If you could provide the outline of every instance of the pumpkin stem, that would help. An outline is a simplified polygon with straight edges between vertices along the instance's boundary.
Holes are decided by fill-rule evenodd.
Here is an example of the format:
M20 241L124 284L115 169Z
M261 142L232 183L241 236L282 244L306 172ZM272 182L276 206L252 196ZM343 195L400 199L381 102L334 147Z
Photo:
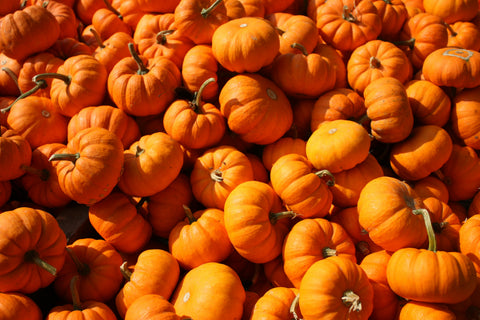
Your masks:
M330 257L335 256L337 255L337 251L334 249L327 247L326 247L322 249L322 255L325 259L326 258Z
M145 65L140 57L135 50L134 45L133 43L128 43L128 48L130 53L132 57L135 61L136 62L138 67L137 74L142 75L143 75L149 72L149 70Z
M458 34L452 27L452 26L444 21L442 22L445 27L452 37L454 37L458 35Z
M280 29L280 28L275 26L276 31L277 31L280 36L284 34L286 32L284 30Z
M392 41L393 44L397 46L407 46L411 49L413 49L415 44L416 39L414 38L410 38L412 39L406 40Z
M216 0L210 7L206 8L202 8L201 13L201 14L203 18L207 18L212 11L223 1L221 0Z
M122 15L118 10L114 8L110 2L106 0L103 0L105 4L107 9L114 13L120 20L123 20L123 16Z
M39 81L51 78L58 79L64 81L65 84L68 85L71 83L71 78L73 78L69 75L66 75L58 73L41 73L43 74L38 74L33 77L32 80L33 82L38 83Z
M95 40L100 48L102 48L102 49L106 47L99 33L93 28L89 28L89 30L93 35Z
M156 34L156 43L161 45L165 45L165 44L167 40L166 36L171 34L176 30L162 30Z
M21 164L20 169L24 170L25 171L29 174L37 175L42 181L46 181L48 180L50 176L50 171L49 173L48 169L38 169L30 166L24 165L26 164Z
M435 176L436 176L443 182L447 185L451 185L451 179L443 174L443 173L440 169L435 171L434 172Z
M369 65L371 69L377 69L381 67L382 65L381 66L381 62L377 57L371 56L373 57L370 57L369 61Z
M78 153L70 154L61 154L63 153L55 154L51 155L49 159L47 160L52 161L57 161L64 160L73 162L75 165L76 159L77 161L80 157L80 153L76 152Z
M308 56L308 53L306 49L302 44L295 42L291 44L290 47L296 49L300 50L303 55Z
M419 208L421 209L416 209L412 211L414 215L415 214L417 215L419 214L423 216L423 217L427 232L429 245L428 246L428 250L435 252L436 252L436 239L435 234L431 220L430 215L427 209Z
M54 276L56 276L56 272L57 272L56 268L45 261L41 259L37 251L35 250L31 250L26 252L24 256L24 260L27 262L34 263L38 266L42 268Z
M368 243L368 242L362 240L362 241L357 242L355 246L356 246L357 250L364 256L365 256L371 253L370 246Z
M270 222L274 225L278 222L278 220L285 218L294 218L298 215L293 211L284 211L280 212L274 213L272 211L269 215Z
M297 294L294 299L293 299L289 310L292 315L294 320L299 320L300 318L297 313L298 306L299 302L299 298L300 296L301 295Z
M144 203L148 201L148 197L141 197L139 201L137 202L135 206L137 210L141 208L142 207Z
M127 263L128 265L127 261L124 261L120 267L120 270L122 274L125 279L125 280L130 281L130 279L132 275L132 273L128 268Z
M66 250L68 254L74 263L78 273L83 276L85 276L89 274L91 270L88 264L85 263L81 261L71 248L67 247Z
M348 6L345 5L343 8L343 11L342 18L347 21L353 23L357 21L356 17L352 14Z
M40 89L43 89L47 87L48 85L46 81L44 80L39 80L34 87L26 92L23 93L18 97L8 106L2 109L0 109L0 112L5 113L6 113L14 106L16 102L33 94Z
M145 152L145 149L141 148L137 143L136 149L135 156L138 157L143 153Z
M25 8L28 2L28 0L22 0L21 4L20 5L20 9L21 9Z
M342 299L341 297L343 303L348 307L349 307L349 312L358 312L362 311L362 304L360 300L360 297L351 290L348 290L343 293Z
M200 113L201 111L200 107L201 101L201 97L206 86L211 83L216 81L215 78L211 77L204 81L197 92L194 94L194 98L191 102L190 104L192 108L196 113Z
M70 284L70 290L72 298L73 310L83 310L78 291L78 285L79 277L78 275L74 275L71 279Z
M187 219L188 217L189 223L190 224L191 224L195 222L196 221L198 220L194 217L194 216L191 210L188 206L184 205L182 205L185 212Z
M315 172L315 176L316 175L323 180L326 180L326 184L330 187L335 185L335 179L334 175L328 170L325 169Z
M213 170L210 174L211 179L216 182L222 182L223 180L223 175L221 170L219 169Z
M21 94L23 93L20 87L19 88L18 79L17 75L9 68L7 67L2 67L1 70L7 73L7 74L12 80L16 86L20 93Z

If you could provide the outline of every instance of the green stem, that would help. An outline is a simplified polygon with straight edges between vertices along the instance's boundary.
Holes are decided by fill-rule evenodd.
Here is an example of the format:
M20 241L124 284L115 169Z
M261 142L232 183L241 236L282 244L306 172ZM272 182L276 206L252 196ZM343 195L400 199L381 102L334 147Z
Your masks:
M40 89L44 89L48 86L47 82L45 80L41 79L41 80L36 81L36 85L31 89L28 91L23 93L18 97L8 106L0 110L1 113L6 113L20 100L29 96L33 94Z
M183 208L185 212L186 216L188 219L190 224L194 223L194 222L198 220L194 217L194 216L190 208L185 205L183 205Z
M50 176L50 171L49 173L48 169L39 169L23 164L19 168L25 171L29 174L36 175L43 181L47 181L48 180Z
M303 55L308 56L308 53L306 49L302 44L295 42L291 44L290 47L296 49L300 50Z
M221 0L216 0L211 6L207 8L203 8L201 12L201 14L203 18L207 18L212 11L223 1Z
M352 14L348 6L345 5L343 8L343 11L342 18L347 21L353 23L357 21L356 17Z
M77 275L76 275L72 277L70 283L70 290L72 298L73 310L83 310L80 299L79 295L78 290L77 284L79 280L79 276Z
M89 30L93 35L95 40L100 48L105 48L104 42L103 41L98 32L93 28L89 28Z
M326 247L322 249L322 255L325 259L326 258L330 257L335 256L337 255L337 251L334 249L327 247Z
M106 6L106 8L112 12L121 20L123 20L123 16L122 15L119 11L115 9L109 1L105 0L104 1L104 2Z
M289 310L292 315L294 320L298 320L300 319L297 313L298 303L299 305L299 299L300 295L298 293L293 300L290 306L290 308Z
M422 215L423 217L427 232L429 245L428 246L428 250L435 252L436 252L437 248L436 247L436 239L435 234L431 220L430 215L427 209L426 209L420 208L422 209L416 209L411 212L416 215Z
M23 93L20 87L19 88L18 79L17 75L9 68L7 67L2 67L1 70L5 72L12 80L16 86L20 93L21 94Z
M167 41L167 40L166 36L171 34L176 30L163 30L159 32L158 32L156 36L156 43L161 45L165 45Z
M326 181L327 186L331 186L330 187L335 185L335 178L333 174L328 170L324 169L325 170L322 170L315 172L315 175Z
M65 84L68 85L71 83L71 76L58 73L41 73L43 74L38 74L33 77L32 80L33 82L37 83L42 80L51 79L49 78L58 79L64 81Z
M206 86L211 83L216 81L215 78L211 77L213 78L209 78L203 82L199 89L194 95L194 99L195 100L191 101L191 106L193 110L197 113L201 113L200 105L201 103L201 97Z
M137 143L135 156L138 157L145 152L145 149L141 148Z
M458 33L453 29L451 25L443 21L444 22L442 22L445 27L452 37L454 37L458 35Z
M132 275L132 273L128 268L127 263L128 265L127 261L124 261L120 267L120 270L123 276L126 281L130 281L130 279Z
M54 276L56 276L56 272L57 272L56 268L45 261L41 259L37 251L33 250L31 250L26 252L24 256L24 260L28 262L34 263L38 266L42 268Z
M137 74L142 75L143 75L149 72L149 70L145 65L140 57L135 50L134 44L132 43L128 43L128 48L130 53L132 57L135 61L136 62L138 67Z
M81 261L78 257L73 251L72 249L67 247L66 250L68 254L74 263L79 274L84 276L88 275L91 271L90 267L85 263Z
M282 212L272 213L272 211L269 215L270 222L273 224L275 224L279 221L278 220L285 218L294 218L298 215L295 212L291 211L284 211Z
M63 160L70 161L74 163L80 158L80 153L76 152L78 153L71 154L65 153L67 154L58 153L60 154L54 154L47 160L52 161L58 161Z
M413 49L415 44L415 38L410 38L412 39L406 40L405 40L394 41L390 42L397 46L407 46L411 49Z

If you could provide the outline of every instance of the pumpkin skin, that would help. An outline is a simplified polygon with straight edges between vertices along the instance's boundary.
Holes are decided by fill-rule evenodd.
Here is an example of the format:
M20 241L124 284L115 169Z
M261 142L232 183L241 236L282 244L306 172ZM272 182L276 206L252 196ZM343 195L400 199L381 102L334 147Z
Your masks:
M258 299L254 306L250 319L253 320L269 319L274 320L288 319L292 316L290 308L295 298L298 293L298 290L294 288L282 287L274 287L266 292L265 294Z
M176 259L167 251L160 249L148 249L141 252L137 259L134 269L130 276L129 280L119 291L115 299L115 303L118 313L124 318L127 310L136 299L147 294L157 294L162 296L166 299L170 299L170 297L174 291L180 276L180 268Z
M407 10L405 5L402 0L393 0L387 1L381 0L372 1L375 7L376 7L379 15L382 20L382 29L380 35L380 39L391 39L395 37L402 28L404 23L408 16Z
M393 291L402 297L411 300L436 303L457 303L466 299L472 294L476 287L476 272L473 262L464 254L457 252L436 251L436 252L424 249L408 248L402 248L393 253L387 266L387 277L388 283ZM404 281L409 278L412 281Z
M445 203L449 203L449 195L448 190L444 182L434 175L429 176L414 182L413 187L417 194L422 198L426 198L433 197L438 199Z
M32 150L27 140L13 130L6 128L8 127L1 126L0 145L0 181L12 180L21 177L25 172L22 168L22 164L27 166L31 164Z
M480 225L480 215L476 214L466 220L462 225L459 231L459 242L460 252L469 257L474 264L477 273L480 273L480 250L478 232Z
M288 214L281 213L279 218L278 214L281 210L280 198L276 194L272 187L268 184L256 181L248 181L240 184L232 190L225 201L224 212L224 216L225 226L230 240L237 252L245 258L255 263L265 263L272 260L281 254L282 246L284 238L288 231L288 219L279 219L283 215L292 216L292 213Z
M477 114L480 106L480 102L479 95L480 91L476 88L461 90L453 99L454 104L452 109L451 118L452 128L455 135L457 137L466 145L471 147L477 150L480 149L480 143L478 143L478 134L480 127L480 119Z
M316 11L316 25L319 30L319 34L324 41L340 51L351 51L369 41L377 38L381 31L382 27L382 22L377 10L372 1L362 1L358 3L350 0L336 0L334 1L326 1L324 5L319 6Z
M125 320L181 320L180 316L177 315L175 310L172 304L167 300L161 296L156 294L147 294L135 300L130 306L127 310L125 316Z
M25 60L22 65L20 71L18 75L18 83L20 88L22 92L26 92L35 87L36 83L32 79L35 75L43 73L55 73L58 69L64 62L63 60L55 56L51 53L45 51L32 55ZM33 95L38 96L50 97L50 90L39 90L31 94ZM49 88L53 79L46 79Z
M284 262L284 271L288 278L296 288L300 287L302 279L309 268L317 261L335 256L340 256L350 260L356 263L355 249L355 245L345 230L338 224L322 218L315 218L311 219L304 219L296 223L289 232L285 238L282 251L282 255Z
M224 0L225 6L226 6L227 14L230 20L247 16L258 17L265 17L265 8L263 0Z
M441 168L447 161L452 151L453 145L452 139L446 130L435 125L427 125L423 126L418 126L414 128L408 138L393 145L390 154L390 164L392 168L398 176L406 180L419 180L428 176L433 172Z
M17 60L9 57L2 53L0 53L0 64L2 71L0 74L0 94L3 96L18 96L20 93L19 89L16 84L14 80L12 79L11 74L18 78L20 71L23 67L24 62L17 61Z
M480 53L477 51L463 49L459 48L441 47L429 54L425 59L422 69L422 73L425 79L439 86L443 86L459 88L473 88L480 85ZM442 68L438 68L439 64L443 66Z
M306 154L308 159L316 169L321 170L325 169L333 173L335 173L352 168L367 158L371 142L370 137L363 126L353 121L347 120L339 119L323 123L320 127L313 132L307 141L306 146Z
M412 132L414 121L413 114L411 109L405 87L398 79L391 77L384 77L372 81L365 89L363 93L365 101L365 106L367 110L366 114L370 121L370 127L372 136L378 141L386 143L395 143L403 140Z
M21 293L13 292L6 293L0 292L0 318L4 319L19 320L23 319L38 320L42 320L42 313L40 307L28 296Z
M278 159L273 165L270 172L270 179L272 187L282 200L287 209L294 211L300 218L320 218L325 217L328 213L332 203L333 197L329 187L333 183L333 177L327 172L315 170L309 160L304 156L296 154L286 154Z
M9 292L32 293L52 283L55 279L55 273L63 267L65 259L65 247L67 243L66 236L53 216L44 210L27 207L19 207L12 210L1 212L0 217L1 244L0 266L2 266L0 276L0 292ZM36 256L50 265L49 272L33 262Z
M459 230L462 225L458 216L447 203L433 197L430 197L423 200L424 204L430 212L430 216L434 231L438 250L447 251L459 251Z
M128 24L123 21L121 14L112 7L110 8L101 8L95 11L94 15L92 17L92 22L91 24L98 33L102 39L106 39L113 35L114 33L118 32L122 32L131 35L133 34L132 28Z
M423 5L426 12L440 17L447 23L453 23L457 21L467 21L472 20L475 16L478 10L479 6L478 0L444 1L440 1L424 0Z
M241 318L246 297L245 290L242 285L240 278L232 268L226 265L215 262L207 262L187 272L176 288L171 300L177 313L185 317L201 320L232 320ZM206 306L212 306L206 313Z
M97 36L96 32L93 28L89 28L90 32L93 33L97 43L97 47L95 47L93 53L92 51L92 56L105 66L107 73L110 73L113 68L117 62L126 57L130 57L130 53L128 49L128 43L133 42L133 38L129 34L122 32L117 32L105 39L101 39L99 35Z
M275 13L266 17L266 18L273 23L276 28L280 31L279 37L280 43L279 54L292 53L296 53L296 50L290 46L294 43L300 43L306 50L309 53L313 52L318 42L318 32L314 21L308 16L285 13ZM284 17L284 19L276 19L279 15Z
M257 71L273 62L280 48L280 41L277 33L273 25L268 21L264 19L255 17L244 17L235 20L231 20L219 27L214 33L211 42L212 52L217 61L226 69L238 73L243 73L247 72L252 73Z
M354 262L344 257L333 256L316 262L308 269L303 278L299 290L299 306L304 320L323 319L358 319L367 320L373 309L373 289L365 272ZM348 299L348 295L355 295L352 300ZM328 303L321 303L324 299L328 299Z
M394 251L404 247L420 247L425 243L427 236L422 216L414 214L416 209L425 209L421 199L409 185L396 178L386 176L382 176L369 181L361 191L357 206L360 225L368 232L371 239L374 243L387 250Z
M469 21L458 21L454 23L446 25L449 35L447 46L450 47L456 47L476 51L480 51L480 46L479 42L480 38L480 30L479 26Z
M91 205L105 198L113 189L116 185L122 173L124 160L123 159L123 146L118 136L104 128L94 127L87 128L77 133L68 143L64 150L60 150L49 158L50 161L57 161L59 162L55 165L60 187L64 193L77 202L83 204ZM65 159L61 156L66 153Z
M453 320L457 319L455 314L447 305L430 303L421 302L415 301L410 301L403 305L400 309L398 316L398 320L404 320L417 318L420 319L432 319Z
M124 151L124 171L118 182L118 186L120 190L129 195L142 197L152 195L166 188L179 174L183 164L184 153L179 144L164 132L157 132L149 135L144 135L137 141Z
M306 157L306 141L302 139L298 138L288 137L283 137L271 144L267 145L263 148L262 155L262 162L265 168L270 171L273 165L281 156L292 153L302 155Z
M57 40L60 34L60 28L59 24L55 18L47 9L40 5L31 5L21 10L17 10L2 17L0 24L0 51L6 55L19 61L23 60L32 54L47 50Z

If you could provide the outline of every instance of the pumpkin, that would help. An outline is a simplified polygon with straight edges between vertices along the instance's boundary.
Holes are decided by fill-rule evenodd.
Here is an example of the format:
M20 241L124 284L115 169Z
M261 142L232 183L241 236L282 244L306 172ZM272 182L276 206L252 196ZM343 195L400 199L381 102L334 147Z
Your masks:
M468 50L459 48L445 47L441 47L430 53L425 59L423 64L422 73L425 79L439 86L444 86L458 88L472 88L477 87L480 83L479 77L480 69L480 53L477 51ZM440 64L443 68L437 68Z
M268 182L269 180L269 176L268 172L259 156L253 153L247 153L246 155L250 161L252 165L253 173L253 180L264 182Z
M360 94L364 94L365 88L374 80L384 77L392 77L404 84L412 78L413 68L411 63L405 53L399 48L390 42L379 40L371 40L362 45L355 48L348 59L347 66L347 77L350 87Z
M441 127L434 125L416 126L407 138L393 145L390 152L390 165L397 175L403 179L408 180L419 180L425 178L435 171L441 168L448 160L452 151L453 145L452 139L446 130Z
M345 230L338 224L322 218L315 218L311 219L304 219L296 223L291 229L285 238L282 251L282 255L284 262L284 271L288 278L296 288L300 288L302 279L310 267L317 261L335 256L340 256L350 260L356 262L355 250L355 245Z
M20 135L15 131L11 129L7 129L7 127L1 126L0 130L0 181L4 181L18 178L22 176L25 172L21 165L26 166L31 165L32 150L30 145L27 140Z
M163 122L166 133L185 147L193 149L199 149L212 147L221 141L226 129L226 123L225 119L218 108L213 103L206 103L202 101L202 96L204 88L210 83L214 82L215 78L208 78L194 95L194 99L190 101L182 99L175 100L166 110L163 116Z
M93 28L89 28L90 32L94 35L95 41L97 45L92 54L92 56L105 66L107 73L110 73L113 68L116 64L118 62L124 58L130 57L130 53L128 49L128 43L133 43L133 38L129 34L122 32L117 32L107 38L102 39L98 34Z
M132 57L124 58L117 63L108 75L107 88L110 97L117 107L123 110L130 115L139 116L155 115L163 112L174 99L175 94L174 89L180 86L181 76L179 69L170 59L160 56L148 61L137 54L132 43L128 43L128 47Z
M63 60L55 56L51 53L45 51L30 56L23 62L22 67L18 75L18 84L22 92L26 92L34 88L37 84L32 79L35 75L43 73L56 73L60 65L61 65L65 62ZM41 96L50 97L50 90L38 90L34 92L33 91L32 95L37 95ZM46 87L50 87L53 80L51 77L50 79L46 79Z
M451 116L451 120L453 132L464 144L477 150L480 148L480 144L477 142L478 138L479 118L477 114L480 105L480 101L478 98L478 91L475 87L471 89L466 89L456 94L453 100L453 106Z
M53 285L55 293L65 301L72 302L72 297L69 293L70 283L74 277L78 277L77 284L77 293L80 300L92 300L102 302L106 302L113 298L120 288L123 278L119 268L123 262L120 253L116 251L114 247L103 239L83 238L74 241L66 247L66 256L64 265L57 275Z
M381 32L379 36L382 39L390 39L395 37L399 33L402 28L404 23L408 16L407 9L404 2L401 0L376 0L372 2L377 9L377 10L380 17L382 21L382 27Z
M314 48L314 52L321 55L330 62L334 69L336 74L336 79L335 88L347 88L347 76L346 63L344 54L340 51L329 45L323 42L319 36L319 40L315 49Z
M415 301L410 301L403 305L400 309L398 316L398 320L404 320L416 318L427 319L432 319L453 320L457 319L455 314L447 305L443 304L430 303Z
M190 183L194 197L207 208L217 208L223 210L226 199L235 187L244 182L253 180L253 169L250 161L246 155L235 148L230 146L222 145L207 150L199 157L195 161L194 166L190 175Z
M346 257L333 256L328 258L317 261L307 270L301 282L299 290L299 306L304 320L336 318L347 319L368 319L373 309L373 289L366 274L361 267Z
M100 8L96 10L92 17L92 21L91 26L97 31L101 38L106 39L113 35L114 33L119 32L123 32L131 36L133 33L131 26L124 22L121 13L112 6L109 1L103 0L107 8Z
M294 3L294 0L262 0L264 4L265 10L265 15L268 15L277 12L281 12L285 10Z
M369 41L377 38L381 32L382 26L382 21L378 13L378 11L371 0L358 2L350 0L337 0L333 1L327 1L322 5L318 6L316 13L316 24L322 39L328 44L341 51L351 51Z
M304 47L307 53L312 53L316 47L318 40L318 31L314 22L310 17L302 15L295 15L281 12L277 12L265 17L273 23L279 33L280 45L279 52L280 54L293 53L297 53L297 48L292 47L292 43L297 43Z
M19 207L12 210L1 212L0 217L0 228L1 246L0 265L4 266L0 274L0 292L9 292L32 293L51 284L55 279L56 273L63 267L65 259L65 247L67 243L66 236L53 216L44 210L27 207Z
M480 273L480 251L478 235L477 231L480 226L480 215L476 214L468 218L462 225L459 231L459 246L460 252L469 257L469 258L474 264L477 273Z
M247 72L252 73L257 71L273 62L279 51L280 47L280 41L277 32L272 24L268 21L264 19L256 17L244 17L237 19L231 20L221 26L214 32L211 40L212 52L214 56L221 66L230 71L238 73L243 73Z
M265 168L270 171L273 165L281 156L292 153L301 155L306 156L306 141L302 139L298 138L288 137L284 137L272 143L265 146L262 151L262 162Z
M265 319L279 320L282 319L288 319L292 317L291 306L295 298L298 293L297 289L285 287L274 287L266 292L265 294L258 299L254 306L250 319L254 320Z
M79 297L77 288L78 276L74 276L70 282L70 289L73 303L54 307L47 314L46 320L62 320L72 318L86 319L87 318L96 319L115 320L116 316L112 309L105 304L105 303L92 300L84 301L82 302Z
M78 0L74 2L73 8L76 13L78 19L85 25L91 25L93 16L96 11L107 6L104 1L90 0Z
M169 251L176 258L183 269L190 270L204 263L211 262L221 262L229 256L233 252L233 247L228 237L224 224L224 214L222 210L214 208L209 208L192 213L190 209L185 205L186 219L176 224L170 232L168 237Z
M64 193L60 187L56 170L54 164L48 160L53 154L65 147L65 145L60 143L48 143L40 146L33 150L30 165L23 167L26 172L20 179L22 187L24 188L27 193L29 198L35 203L42 206L51 208L58 207L62 207L70 203L72 199Z
M0 94L7 96L16 96L20 94L18 83L18 78L20 70L22 69L25 62L14 59L7 56L3 53L0 53L0 64L1 68L0 77Z
M225 5L222 0L180 0L174 11L174 17L176 28L179 32L192 40L196 44L208 44L212 42L212 36L217 29L228 21Z
M315 170L310 162L305 156L293 153L282 156L274 163L270 171L270 179L272 187L282 200L287 209L293 211L301 218L321 218L326 216L331 206L333 196L328 187L334 185L334 179L332 174L325 170Z
M176 259L167 251L160 249L148 249L141 252L138 257L133 272L127 271L127 282L120 290L115 298L115 304L118 312L123 319L127 310L136 299L147 294L156 294L160 295L166 299L170 299L179 279L180 273L180 268Z
M53 15L44 7L40 5L32 5L20 10L16 10L2 17L0 25L0 51L9 57L21 61L31 55L48 49L58 38L60 34L60 28L59 24Z
M160 320L181 320L180 316L177 315L175 310L172 304L168 300L161 296L156 294L147 294L140 297L133 302L127 310L125 316L125 320L149 320L153 319Z
M364 115L366 111L363 97L353 90L348 88L337 88L322 94L316 99L311 113L310 128L313 133L324 121L330 121L340 119L348 120L349 119L359 119Z
M398 311L401 307L401 302L399 298L389 287L386 272L388 263L392 254L384 250L380 250L369 254L365 256L359 265L365 272L372 286L374 293L374 298L373 302L374 306L372 313L370 317L371 320L392 319L397 315Z
M144 12L149 12L168 13L172 13L175 9L175 7L179 4L180 0L168 0L159 2L155 0L136 0L136 3L140 10Z
M113 191L105 198L89 207L88 216L90 223L100 236L116 249L121 252L128 253L132 253L140 251L150 239L152 235L152 227L146 220L142 213L141 203L137 203L130 197L121 192Z
M419 247L423 245L427 237L426 231L422 217L420 213L424 211L425 207L422 200L408 184L396 178L387 176L381 176L368 182L361 191L357 205L360 225L368 232L371 239L374 243L387 250L393 251L406 247Z
M319 170L326 170L335 173L352 168L367 158L371 142L370 137L364 127L356 122L349 120L338 119L323 124L311 134L306 143L306 153L308 160L312 163L313 167Z
M422 198L426 198L433 197L438 199L445 203L449 203L449 195L447 187L444 182L434 175L431 175L419 180L414 182L413 187L416 193Z
M60 32L58 39L71 38L77 38L77 33L78 23L75 12L71 5L66 4L59 1L52 1L38 0L34 1L34 5L40 5L46 8L55 18L59 24Z
M461 228L462 224L457 214L452 210L448 204L434 197L430 197L423 200L423 202L428 210L429 211L432 224L436 239L437 247L438 250L447 251L459 251L458 245L459 241L459 229Z
M246 298L246 294L239 277L231 267L217 262L208 262L188 271L179 283L175 291L172 296L171 300L177 313L185 317L201 320L229 320L240 319L242 315L244 302Z
M453 1L448 1L442 0L438 1L426 0L422 2L426 12L438 16L443 19L447 23L453 23L457 21L468 21L473 19L478 11L479 5L478 1L471 0Z
M49 161L60 161L55 165L60 187L65 194L78 203L91 205L105 198L113 189L116 185L122 173L124 160L123 159L123 147L119 137L105 128L94 127L87 128L77 133L68 143L65 148L58 151L49 158Z
M20 9L20 4L18 1L14 0L9 0L2 2L2 3L0 7L0 16L4 16L15 11L16 10Z
M284 218L295 216L294 212L282 211L280 200L271 186L265 183L256 181L247 181L240 184L233 189L228 196L225 202L224 209L224 220L226 229L231 242L238 253L245 258L255 263L265 263L272 260L281 254L282 245L289 228L289 220Z
M428 249L419 249L410 247L399 249L392 254L387 266L387 276L388 284L394 292L405 299L423 302L438 303L458 303L468 298L474 291L476 287L476 271L473 263L468 256L456 251L437 251L436 246L436 239L430 218L429 213L424 211L422 214L424 219L425 228L428 235ZM410 281L405 281L405 279L410 279Z
M447 46L450 47L456 47L476 51L480 51L480 46L479 42L480 38L480 29L477 25L472 22L468 21L458 21L452 24L447 24L447 29L449 36Z
M263 0L223 0L227 11L227 15L230 20L247 16L261 17L265 17L265 8Z
M409 102L405 87L398 79L391 77L383 77L372 81L365 89L363 93L365 101L366 114L370 121L370 130L373 137L377 140L384 143L395 143L404 140L412 132L414 121L413 114Z
M283 258L281 255L276 258L268 262L263 264L263 272L270 283L275 287L282 287L293 288L294 286L290 280L285 273L284 268L284 263Z
M184 153L179 144L164 132L157 132L149 135L144 135L137 141L132 144L129 149L126 149L123 154L124 162L124 170L118 182L118 186L120 190L129 195L142 197L152 195L166 188L179 174L183 164Z
M17 320L26 319L35 320L39 320L43 319L42 312L40 308L33 299L26 295L21 293L16 292L12 292L6 293L0 292L0 318L6 319Z
M90 56L92 53L93 49L85 43L81 42L75 38L62 38L64 39L59 39L55 41L53 45L46 51L51 53L55 56L63 60L67 60L68 58L81 55L85 55Z

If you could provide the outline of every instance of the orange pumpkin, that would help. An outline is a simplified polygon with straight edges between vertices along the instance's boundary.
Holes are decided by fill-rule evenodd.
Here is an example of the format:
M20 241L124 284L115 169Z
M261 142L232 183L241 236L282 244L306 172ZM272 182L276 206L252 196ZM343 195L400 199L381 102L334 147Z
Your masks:
M270 171L273 165L281 156L292 153L301 155L306 156L306 141L302 139L298 138L288 137L284 137L272 143L267 145L263 148L262 155L262 160L263 164L268 171Z
M469 257L469 258L474 264L477 273L480 273L480 258L479 235L478 231L480 226L480 215L476 214L467 219L462 225L459 231L459 246L460 252Z
M165 298L160 295L156 294L147 294L140 297L133 302L127 310L125 316L125 320L149 320L153 319L160 320L181 320L180 316L177 315L175 310L172 304Z
M43 318L41 309L32 298L24 294L15 292L6 293L0 292L0 318L6 319L17 320L25 319L36 320L40 320Z
M442 0L436 1L430 0L426 0L422 3L426 12L440 17L447 23L452 23L458 21L468 21L474 18L479 7L478 1L472 0L450 1Z
M1 125L0 130L0 181L4 181L19 178L26 172L22 169L22 165L27 166L31 165L32 150L27 140L13 130L7 128Z
M432 319L453 320L458 319L455 314L447 305L443 304L434 303L430 303L415 301L409 301L399 309L398 318L399 320L416 319Z
M296 296L298 293L298 289L291 288L285 287L274 287L266 292L265 294L258 299L253 308L250 320L273 319L277 320L282 319L288 319L292 317L291 306L294 301Z
M310 17L303 15L298 15L280 12L276 12L266 17L275 26L279 33L280 45L279 52L280 54L291 53L296 53L296 49L291 46L294 43L299 43L305 48L307 53L313 52L318 42L318 31L314 22Z

